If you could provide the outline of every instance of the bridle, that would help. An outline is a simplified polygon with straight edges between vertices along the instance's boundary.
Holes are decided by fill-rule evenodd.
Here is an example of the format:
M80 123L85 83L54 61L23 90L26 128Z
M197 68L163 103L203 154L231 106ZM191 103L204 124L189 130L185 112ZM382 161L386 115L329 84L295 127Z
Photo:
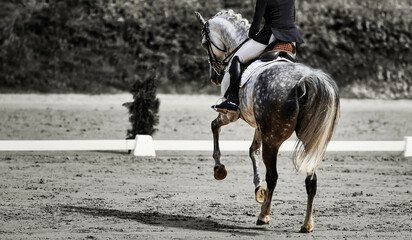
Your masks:
M210 35L209 23L210 22L206 21L203 27L202 32L202 38L205 37L206 41L208 56L208 61L210 65L218 77L217 83L214 84L220 85L223 78L223 76L228 65L228 64L235 53L248 39L247 39L238 46L231 52L228 55L226 49L222 49L217 46L210 38L209 33ZM212 45L218 50L224 53L225 53L225 57L223 60L219 60L214 52L213 53Z

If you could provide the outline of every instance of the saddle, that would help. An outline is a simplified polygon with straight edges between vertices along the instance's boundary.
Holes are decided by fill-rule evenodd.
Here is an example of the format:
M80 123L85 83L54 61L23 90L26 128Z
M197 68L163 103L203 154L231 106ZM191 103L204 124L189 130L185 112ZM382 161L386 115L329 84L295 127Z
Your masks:
M292 62L296 62L296 47L292 44L288 42L284 42L278 40L268 45L262 54L259 56L257 60L261 60L263 62L272 61L280 57L284 58Z
M253 60L246 64L243 71L241 76L240 87L243 87L253 74L263 67L268 66L272 64L293 63L297 62L296 55L296 49L294 45L290 43L281 41L276 41L273 43L269 44L262 54L258 58Z

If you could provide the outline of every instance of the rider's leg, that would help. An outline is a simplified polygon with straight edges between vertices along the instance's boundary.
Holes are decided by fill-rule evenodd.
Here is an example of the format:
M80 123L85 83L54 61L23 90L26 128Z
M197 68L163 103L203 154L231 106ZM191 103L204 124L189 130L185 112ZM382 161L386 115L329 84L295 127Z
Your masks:
M230 74L230 84L224 96L227 99L219 105L213 105L212 108L219 112L225 112L227 111L236 112L238 108L239 100L238 94L239 90L239 86L242 68L242 64L256 58L263 52L267 45L257 42L252 39L250 39L236 52L229 68L229 72L224 73L226 74ZM272 36L269 42L270 43L274 41L274 36Z
M268 44L263 44L251 39L247 42L238 50L234 56L239 56L240 60L242 63L246 63L260 56L267 46L267 45L275 41L276 40L274 36L272 35L268 43Z
M240 60L239 56L235 56L232 61L230 67L229 71L230 77L230 83L229 87L224 96L230 103L234 103L236 106L234 110L235 111L237 110L237 105L239 104L239 79L241 75L242 69L242 63Z

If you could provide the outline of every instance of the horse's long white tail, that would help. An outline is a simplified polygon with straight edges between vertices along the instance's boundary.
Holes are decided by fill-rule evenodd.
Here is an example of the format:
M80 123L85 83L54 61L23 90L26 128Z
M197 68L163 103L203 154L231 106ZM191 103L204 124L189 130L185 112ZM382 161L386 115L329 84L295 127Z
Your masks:
M340 115L340 104L337 86L330 76L321 71L316 71L298 81L299 104L299 109L298 122L296 132L298 139L293 156L293 160L296 170L308 173L314 173L322 161L328 144L331 138Z

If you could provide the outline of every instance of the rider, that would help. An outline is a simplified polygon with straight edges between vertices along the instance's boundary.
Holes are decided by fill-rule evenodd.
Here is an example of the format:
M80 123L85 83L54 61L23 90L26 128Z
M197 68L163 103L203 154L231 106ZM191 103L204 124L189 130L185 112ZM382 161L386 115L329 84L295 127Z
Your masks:
M212 108L219 112L237 112L239 103L239 84L242 68L242 64L246 63L251 60L257 58L265 49L269 44L275 42L275 44L283 45L286 43L290 43L294 45L296 43L303 43L303 40L294 23L295 17L295 0L257 0L255 10L254 17L248 35L250 39L235 53L229 68L229 72L226 72L224 78L227 77L226 74L230 73L230 84L224 96L227 99L219 105L213 105ZM262 16L265 20L265 24L259 32Z

